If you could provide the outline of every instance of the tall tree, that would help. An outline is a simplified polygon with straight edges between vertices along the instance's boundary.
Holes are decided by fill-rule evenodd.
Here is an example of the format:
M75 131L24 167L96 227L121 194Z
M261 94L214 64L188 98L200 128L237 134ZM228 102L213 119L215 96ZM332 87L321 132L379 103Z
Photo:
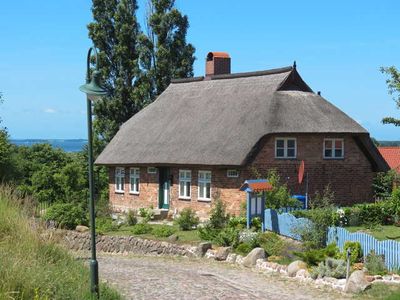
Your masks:
M139 57L138 47L138 38L140 31L136 16L137 4L137 0L93 0L92 12L94 20L88 25L89 35L96 47L100 50L99 57L100 70L105 81L105 86L110 91L110 96L94 104L94 113L96 117L94 121L94 130L96 135L105 142L108 142L115 134L121 125L145 105L142 93L143 89L138 86L139 81L134 80L139 76L140 72L138 61Z
M390 67L383 67L381 68L381 72L388 75L389 77L386 81L386 82L388 86L388 91L390 95L393 95L393 98L396 103L397 108L400 109L400 73L397 69L396 67L392 66ZM396 126L400 126L400 119L399 119L392 117L386 117L381 121L385 124L392 124Z
M192 44L186 42L187 30L189 26L188 17L182 14L175 6L175 0L148 0L147 6L146 23L146 34L141 36L141 67L146 71L141 80L147 83L149 90L148 98L152 100L166 89L172 78L184 78L193 76L193 64L195 59L194 55L195 49Z
M1 116L0 119L0 182L9 180L11 179L13 175L14 169L12 165L12 149L13 147L10 142L8 133L7 128L1 125L2 121ZM0 104L4 103L3 102L2 94L0 92Z

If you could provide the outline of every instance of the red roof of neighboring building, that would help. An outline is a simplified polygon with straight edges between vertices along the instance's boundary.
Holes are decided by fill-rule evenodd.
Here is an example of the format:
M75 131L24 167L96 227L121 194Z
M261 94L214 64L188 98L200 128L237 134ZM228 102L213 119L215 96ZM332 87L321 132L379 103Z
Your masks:
M400 147L378 147L378 149L379 151L390 167L391 169L395 169L399 174L400 172Z

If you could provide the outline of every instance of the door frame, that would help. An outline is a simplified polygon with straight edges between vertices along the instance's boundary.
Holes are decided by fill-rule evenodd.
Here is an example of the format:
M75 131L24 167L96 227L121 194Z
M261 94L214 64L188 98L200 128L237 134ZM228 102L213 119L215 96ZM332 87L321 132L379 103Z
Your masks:
M158 198L158 205L160 209L164 209L168 210L170 206L170 190L171 186L170 173L170 168L166 167L160 167L158 168L159 172L159 177ZM169 204L165 204L164 193L164 187L165 183L167 183L168 203Z

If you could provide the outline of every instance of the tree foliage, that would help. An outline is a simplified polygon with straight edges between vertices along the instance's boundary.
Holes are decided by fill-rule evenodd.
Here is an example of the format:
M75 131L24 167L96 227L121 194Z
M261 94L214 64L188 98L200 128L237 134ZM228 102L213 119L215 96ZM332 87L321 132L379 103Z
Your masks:
M167 88L172 78L184 78L193 76L193 64L195 59L194 55L195 49L193 45L186 43L186 35L189 24L187 15L182 15L175 6L175 0L149 0L147 5L146 26L146 34L141 35L141 65L145 72L145 77L149 84L149 98L153 99Z
M388 91L390 95L392 95L398 109L400 109L400 73L397 69L396 67L392 66L390 67L383 67L379 70L383 73L389 76L386 81L388 87ZM385 117L382 121L383 124L392 124L396 126L400 126L400 120L393 117Z
M146 20L147 34L142 32L137 20L136 13L138 7L136 0L93 0L93 21L88 25L89 35L96 47L100 50L99 57L99 66L107 88L111 95L95 103L94 108L95 119L94 124L96 136L100 138L95 142L100 148L113 137L122 124L152 101L169 85L171 78L193 76L194 47L186 42L186 36L188 25L188 18L180 13L174 6L174 0L155 0L149 1Z

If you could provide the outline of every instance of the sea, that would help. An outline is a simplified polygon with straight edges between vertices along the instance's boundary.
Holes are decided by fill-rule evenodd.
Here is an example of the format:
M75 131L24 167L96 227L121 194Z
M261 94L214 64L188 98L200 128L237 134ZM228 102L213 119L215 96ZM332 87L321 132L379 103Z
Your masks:
M56 148L60 148L67 152L76 152L81 151L86 144L87 144L87 140L85 139L10 139L10 142L18 146L31 146L35 144L46 143L50 144L51 145Z

